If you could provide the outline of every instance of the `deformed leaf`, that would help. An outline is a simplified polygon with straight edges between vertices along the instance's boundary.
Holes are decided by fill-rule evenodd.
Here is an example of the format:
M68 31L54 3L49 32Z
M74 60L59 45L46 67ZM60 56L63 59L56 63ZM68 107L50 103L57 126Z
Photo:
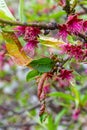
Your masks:
M45 36L41 36L39 37L40 43L41 44L45 46L51 47L57 49L59 49L62 44L64 44L64 42L55 38Z
M6 47L9 54L12 58L15 63L21 66L26 66L33 60L29 57L27 57L27 56L23 50L22 51L22 46L17 37L13 32L6 33L2 32L2 35L4 39L6 42Z

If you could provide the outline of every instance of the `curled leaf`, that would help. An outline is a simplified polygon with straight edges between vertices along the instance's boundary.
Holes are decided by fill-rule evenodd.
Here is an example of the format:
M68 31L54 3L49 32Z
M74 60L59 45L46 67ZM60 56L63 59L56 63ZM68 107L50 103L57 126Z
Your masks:
M28 64L33 60L29 57L27 57L27 56L23 50L22 51L22 46L19 41L17 37L13 32L7 33L2 32L2 35L4 39L6 42L6 47L9 54L12 58L15 63L21 66L28 66Z
M41 36L39 37L40 43L40 44L50 47L57 49L59 49L62 44L64 44L64 42L55 38L43 36Z

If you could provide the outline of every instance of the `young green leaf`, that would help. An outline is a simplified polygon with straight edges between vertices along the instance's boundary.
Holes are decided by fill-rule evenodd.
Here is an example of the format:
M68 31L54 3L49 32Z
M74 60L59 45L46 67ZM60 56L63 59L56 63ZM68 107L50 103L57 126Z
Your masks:
M57 115L55 119L55 123L57 127L58 126L61 119L67 111L67 109L65 107L64 109L60 111Z
M49 96L56 97L60 97L67 100L74 100L74 97L69 94L66 94L62 92L52 92L54 93L50 93Z
M42 124L46 119L48 115L48 113L42 113L44 114L40 115L40 120Z
M46 72L50 72L53 67L55 62L51 59L49 58L40 58L42 59L34 60L29 64L32 68L33 68L37 70L37 71L42 73Z
M24 22L24 0L20 0L19 7L19 13L20 21L23 22Z
M52 115L49 115L47 125L46 123L47 129L48 130L57 130L57 127L56 126Z
M76 109L77 108L78 108L80 104L80 92L77 88L79 87L77 85L72 83L71 85L73 85L69 88L71 88L71 92L74 94L75 98Z
M0 0L0 18L2 18L8 20L15 20L14 16L12 15L6 4L4 0Z
M26 80L29 81L34 78L40 74L37 70L33 70L29 72L26 77Z

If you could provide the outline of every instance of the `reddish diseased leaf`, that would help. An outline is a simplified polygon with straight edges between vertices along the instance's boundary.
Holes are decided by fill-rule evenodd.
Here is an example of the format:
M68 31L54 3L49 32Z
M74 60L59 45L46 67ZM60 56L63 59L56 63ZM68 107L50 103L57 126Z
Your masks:
M4 39L6 42L6 47L9 54L12 58L15 63L21 66L26 66L33 60L29 57L27 57L27 56L23 50L22 51L22 46L19 41L15 34L13 32L9 33L5 33L3 32L2 34Z

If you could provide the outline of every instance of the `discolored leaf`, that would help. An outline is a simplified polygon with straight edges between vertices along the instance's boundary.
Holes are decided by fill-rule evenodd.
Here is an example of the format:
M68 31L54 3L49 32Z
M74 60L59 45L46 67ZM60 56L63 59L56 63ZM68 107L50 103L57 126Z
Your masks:
M15 34L12 32L8 33L4 33L2 32L3 37L6 42L6 47L9 54L12 58L15 63L21 66L26 66L33 60L29 57L27 57L27 56L23 50L22 51L22 46L19 41Z

